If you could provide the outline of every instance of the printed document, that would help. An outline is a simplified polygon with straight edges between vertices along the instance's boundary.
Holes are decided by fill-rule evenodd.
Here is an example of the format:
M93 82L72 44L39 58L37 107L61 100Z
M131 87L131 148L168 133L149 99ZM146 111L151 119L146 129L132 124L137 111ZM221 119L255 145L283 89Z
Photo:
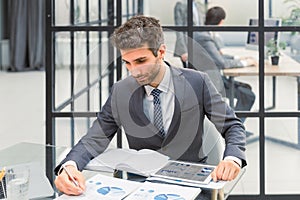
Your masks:
M60 200L89 200L93 199L110 200L118 200L122 199L128 195L139 187L141 183L139 182L130 181L122 179L116 178L111 177L99 174L98 174L86 181L86 190L83 195L77 196L69 196L64 194L57 198L55 199Z

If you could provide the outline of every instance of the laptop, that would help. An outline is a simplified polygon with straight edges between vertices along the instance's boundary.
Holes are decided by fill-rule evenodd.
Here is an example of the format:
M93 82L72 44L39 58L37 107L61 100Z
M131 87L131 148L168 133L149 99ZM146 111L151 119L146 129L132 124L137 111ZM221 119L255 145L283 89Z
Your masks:
M246 44L246 49L253 50L258 50L258 46L259 38L258 32L250 32L252 31L248 32ZM264 19L264 26L281 26L281 19L274 18ZM277 32L265 32L264 35L264 44L266 45L269 40L273 38L276 40L280 39L279 38L279 33ZM254 19L253 18L249 19L249 26L258 26L258 19Z

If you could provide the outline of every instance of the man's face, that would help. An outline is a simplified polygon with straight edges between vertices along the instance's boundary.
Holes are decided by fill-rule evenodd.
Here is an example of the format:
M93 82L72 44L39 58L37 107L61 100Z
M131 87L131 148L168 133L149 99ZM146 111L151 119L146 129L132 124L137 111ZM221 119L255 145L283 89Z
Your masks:
M120 50L122 58L125 64L127 69L129 70L131 74L137 81L140 85L151 85L155 87L159 84L162 79L164 72L163 66L164 46L159 49L157 57L156 58L150 50L149 51L148 45L147 45L142 46L142 47L134 49L126 49Z

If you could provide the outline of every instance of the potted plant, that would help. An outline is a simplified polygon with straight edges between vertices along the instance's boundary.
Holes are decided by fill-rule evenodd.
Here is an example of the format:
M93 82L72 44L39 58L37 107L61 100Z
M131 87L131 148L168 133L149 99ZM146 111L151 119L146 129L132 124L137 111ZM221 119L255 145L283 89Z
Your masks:
M277 43L279 42L273 38L269 40L266 45L267 48L267 52L266 52L269 57L270 55L271 60L271 64L274 65L278 65L279 61L279 56L281 55L280 50L284 50L286 48L286 44L285 42L281 42Z
M284 4L288 5L289 12L287 16L282 18L282 26L300 26L300 0L284 0ZM291 53L299 51L300 47L299 48L299 43L296 41L300 41L300 32L298 31L292 31L289 36L289 40L288 40L290 47Z
M285 4L289 4L290 13L289 16L282 19L282 25L285 26L299 26L300 24L300 0L285 0L284 2Z

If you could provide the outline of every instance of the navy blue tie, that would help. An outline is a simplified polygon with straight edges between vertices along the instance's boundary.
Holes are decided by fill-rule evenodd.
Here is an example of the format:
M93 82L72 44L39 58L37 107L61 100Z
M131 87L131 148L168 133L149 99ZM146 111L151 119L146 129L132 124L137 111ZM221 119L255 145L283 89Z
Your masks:
M163 122L162 111L161 104L159 96L162 91L159 91L161 90L155 88L155 89L152 90L151 95L153 95L154 99L153 101L154 105L154 126L158 129L160 134L164 137L165 135L164 127L163 126Z

